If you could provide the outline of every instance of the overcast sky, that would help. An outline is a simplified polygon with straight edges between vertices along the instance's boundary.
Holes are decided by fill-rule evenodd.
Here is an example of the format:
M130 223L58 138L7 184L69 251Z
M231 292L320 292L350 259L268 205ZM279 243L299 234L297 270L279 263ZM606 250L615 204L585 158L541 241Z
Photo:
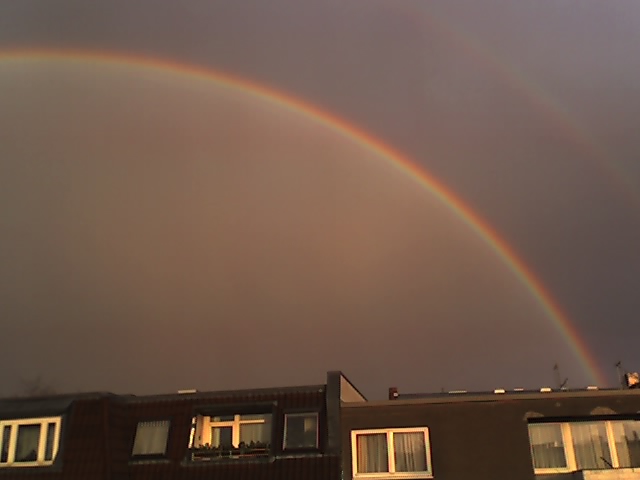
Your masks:
M159 393L184 388L207 390L321 383L327 370L340 369L369 397L382 398L390 385L402 392L554 386L554 362L574 388L594 382L542 306L486 243L426 189L371 151L311 118L241 91L171 71L95 61L0 55L0 362L7 367L0 395L18 392L22 380L40 375L60 391L105 390L121 393ZM5 54L24 49L79 49L151 57L232 74L301 99L347 121L405 155L445 185L491 225L534 272L570 318L613 387L617 360L630 370L640 370L636 336L640 298L640 139L637 129L640 106L640 4L636 1L403 0L53 1L0 2L0 48Z

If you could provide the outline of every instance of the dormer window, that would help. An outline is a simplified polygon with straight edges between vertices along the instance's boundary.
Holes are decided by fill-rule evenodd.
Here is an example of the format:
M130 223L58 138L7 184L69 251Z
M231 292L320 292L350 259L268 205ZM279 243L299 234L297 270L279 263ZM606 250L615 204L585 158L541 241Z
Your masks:
M206 460L221 457L231 457L264 456L269 454L271 445L272 423L272 414L232 414L230 415L209 416L199 415L194 418L190 446L192 450L194 460Z
M306 413L290 413L285 415L283 450L310 449L318 449L318 413L314 412L308 412Z
M0 420L0 467L44 466L51 465L54 461L58 450L61 424L61 417L49 417L47 418Z

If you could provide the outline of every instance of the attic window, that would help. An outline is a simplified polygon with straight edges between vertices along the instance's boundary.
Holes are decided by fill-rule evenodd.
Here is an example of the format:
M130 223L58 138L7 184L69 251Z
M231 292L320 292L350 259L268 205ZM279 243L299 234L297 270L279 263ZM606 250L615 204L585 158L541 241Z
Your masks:
M6 420L0 421L0 467L45 466L51 465L55 459L58 449L60 435L61 417L49 417L45 418Z
M163 420L161 421L143 421L138 423L132 453L133 457L134 456L164 455L166 450L170 420Z
M293 449L301 449L318 448L318 413L292 413L285 415L285 424L283 448L286 450Z
M232 415L209 416L197 415L193 420L190 446L193 460L209 460L222 457L247 457L264 456L269 454L271 445L272 421L272 414L230 414Z

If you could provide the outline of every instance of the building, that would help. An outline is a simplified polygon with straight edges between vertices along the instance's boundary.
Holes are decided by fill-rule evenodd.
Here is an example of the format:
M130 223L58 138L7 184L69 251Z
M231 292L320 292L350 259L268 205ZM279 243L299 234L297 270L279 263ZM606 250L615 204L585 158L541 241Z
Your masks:
M138 396L97 393L0 400L0 479L76 480L390 480L394 479L485 480L640 480L640 389L601 390L595 387L579 390L552 389L424 394L402 394L390 388L388 401L367 401L341 372L328 372L325 384L217 392L184 391L165 395Z
M345 479L385 479L397 478L414 479L433 478L441 480L538 480L563 479L640 480L640 389L604 390L591 387L583 390L555 390L544 388L538 391L499 391L479 393L455 392L435 394L401 394L391 388L388 401L342 404L343 450L343 470Z
M174 394L149 396L115 395L104 393L0 400L0 478L23 479L31 478L48 479L161 480L165 479L276 480L337 480L341 477L340 404L365 400L340 372L328 372L326 384L308 386L219 392L186 391Z

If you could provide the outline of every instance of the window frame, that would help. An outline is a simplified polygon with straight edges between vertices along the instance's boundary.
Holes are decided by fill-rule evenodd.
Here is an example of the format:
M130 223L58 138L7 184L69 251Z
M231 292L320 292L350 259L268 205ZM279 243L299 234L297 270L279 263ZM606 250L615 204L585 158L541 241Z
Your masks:
M24 418L0 420L0 453L4 447L3 442L3 434L5 427L10 427L7 461L0 463L0 469L7 468L36 467L52 466L56 460L59 451L61 434L62 420L62 416L49 417ZM16 462L15 458L18 436L18 431L21 426L40 425L40 430L38 441L38 446L37 459L34 461L22 462ZM54 431L53 442L50 461L45 459L46 453L48 428L50 424L54 424Z
M208 407L195 409L192 418L189 439L187 461L198 463L205 461L263 461L272 458L277 444L274 443L277 427L275 423L277 417L274 411L276 404L253 404L242 407ZM264 447L260 445L244 445L240 447L239 439L240 425L269 423L268 439ZM237 443L229 448L211 445L213 427L223 427L232 426L232 436ZM238 416L261 415L269 418L261 419L254 419L242 421ZM227 420L213 423L211 419L221 416L233 416L233 420ZM237 428L233 427L237 421Z
M159 459L166 458L169 442L172 424L171 419L165 418L159 418L157 419L145 419L137 421L133 438L133 442L131 448L131 456L134 460L141 459ZM139 429L141 424L148 424L151 423L167 423L166 432L166 438L164 444L164 450L160 453L135 453L134 450L136 445L136 441L138 437Z
M310 410L308 411L294 411L284 412L283 417L283 426L282 449L283 452L316 451L320 449L320 413L317 411ZM295 447L287 447L287 421L288 417L309 417L311 416L315 417L316 425L315 446Z
M608 448L612 466L609 470L614 470L624 468L639 468L637 467L621 467L616 442L614 427L614 423L629 422L637 422L640 427L640 420L628 418L618 419L609 419L605 420L584 418L586 419L571 421L537 421L528 423L527 428L529 440L531 464L535 475L543 475L561 473L568 473L578 471L577 460L574 446L573 435L570 427L575 424L590 423L600 423L604 425L605 429ZM554 468L536 468L534 463L533 450L533 446L531 442L530 427L536 425L551 425L561 425L563 446L565 458L566 467Z
M393 478L408 479L424 479L433 478L433 470L431 454L430 436L428 427L404 427L400 428L371 429L355 430L351 430L352 473L353 479L389 479ZM407 472L395 472L395 448L393 435L397 433L422 433L424 437L426 463L427 471ZM388 471L384 472L362 473L358 473L358 462L357 439L358 435L369 435L371 434L385 434L387 443L388 467Z
M529 442L531 461L536 475L548 474L565 473L576 471L575 450L574 452L572 437L569 422L538 422L534 423L529 423L527 427L528 431ZM565 461L566 467L548 468L536 468L534 464L533 447L531 440L530 428L534 425L549 425L547 424L560 425L562 438Z
M192 426L192 431L190 443L190 448L199 448L193 443L197 434L200 438L199 447L209 444L213 447L212 428L232 427L232 444L233 448L239 448L240 442L240 428L242 425L263 424L268 423L266 419L256 419L242 420L242 416L257 415L270 416L269 448L271 448L273 432L273 415L270 411L266 413L243 413L212 415L197 415L195 424ZM233 420L213 421L216 416L230 416L233 415ZM195 432L193 430L195 425Z

